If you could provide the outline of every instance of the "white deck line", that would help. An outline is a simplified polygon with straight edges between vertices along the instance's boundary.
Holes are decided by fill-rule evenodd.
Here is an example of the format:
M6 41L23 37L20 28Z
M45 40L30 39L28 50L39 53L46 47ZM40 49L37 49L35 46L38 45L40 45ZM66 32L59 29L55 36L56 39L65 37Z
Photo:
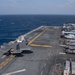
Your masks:
M41 75L43 74L43 69L41 72Z
M10 75L22 72L26 71L26 69L21 69L23 70L20 70L8 73L4 74L1 75Z
M67 53L61 52L58 53L64 55Z
M45 68L46 64L46 62L44 65Z

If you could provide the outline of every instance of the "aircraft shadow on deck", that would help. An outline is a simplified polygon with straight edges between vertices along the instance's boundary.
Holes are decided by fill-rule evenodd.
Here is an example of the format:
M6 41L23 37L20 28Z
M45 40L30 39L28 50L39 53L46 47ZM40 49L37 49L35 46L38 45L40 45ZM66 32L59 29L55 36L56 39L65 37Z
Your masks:
M32 54L34 52L30 50L25 50L23 51L21 52L23 53L14 54L12 55L17 55L14 57L23 57L25 53L26 54ZM8 53L4 53L3 55L10 56L12 54Z
M23 54L32 54L34 52L30 50L26 50L21 53Z
M23 57L25 53L26 54L32 54L33 52L34 51L26 50L21 53L16 54L15 58L16 57Z

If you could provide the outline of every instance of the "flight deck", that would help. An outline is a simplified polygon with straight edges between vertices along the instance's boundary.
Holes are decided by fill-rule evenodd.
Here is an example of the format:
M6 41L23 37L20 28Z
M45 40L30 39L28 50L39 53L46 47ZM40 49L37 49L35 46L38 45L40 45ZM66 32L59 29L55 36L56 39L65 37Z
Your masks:
M29 45L31 49L29 50L24 50L22 53L18 54L6 54L6 55L1 52L0 53L0 75L62 75L63 66L65 61L68 60L70 59L68 58L72 58L73 61L75 59L73 58L75 55L67 54L64 52L64 48L59 45L60 36L61 32L61 26L42 26L38 28L37 28L30 32L26 34L24 34L24 38L27 39L28 43L28 47ZM59 68L60 66L60 70Z

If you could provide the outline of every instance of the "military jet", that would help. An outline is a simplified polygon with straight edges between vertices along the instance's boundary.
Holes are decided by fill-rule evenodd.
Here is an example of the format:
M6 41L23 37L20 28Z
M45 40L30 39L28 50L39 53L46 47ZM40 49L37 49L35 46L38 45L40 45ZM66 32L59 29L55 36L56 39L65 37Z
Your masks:
M7 44L2 45L0 49L3 53L8 53L8 52L12 54L16 54L14 53L18 54L16 53L22 53L22 51L27 50L31 50L31 47L25 44L27 43L23 42L22 43L18 43L10 44L10 45L6 43Z
M4 54L7 53L16 54L21 53L26 50L31 50L31 48L27 43L27 41L22 38L21 39L17 39L14 43L6 43L1 46L0 49Z

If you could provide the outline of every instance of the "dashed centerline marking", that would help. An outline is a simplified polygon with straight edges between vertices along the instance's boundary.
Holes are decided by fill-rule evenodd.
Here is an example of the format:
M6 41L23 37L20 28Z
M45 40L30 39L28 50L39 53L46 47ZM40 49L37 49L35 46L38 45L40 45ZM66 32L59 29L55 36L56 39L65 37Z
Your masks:
M49 57L50 55L52 53L49 53Z
M47 59L48 61L48 58Z
M44 65L45 68L46 64L46 62Z
M44 45L38 44L30 44L30 46L38 46L42 47L51 48L53 46L48 45Z
M48 45L36 44L32 44L32 42L33 42L44 33L49 29L47 28L45 28L45 30L39 34L34 38L30 41L29 40L28 45L33 46L37 46L49 48L53 46Z
M39 34L34 38L30 41L28 42L28 46L29 45L33 42L45 32L49 29L47 27L44 31Z
M11 55L10 57L5 60L5 61L0 64L0 69L1 69L10 61L15 57L15 55Z

